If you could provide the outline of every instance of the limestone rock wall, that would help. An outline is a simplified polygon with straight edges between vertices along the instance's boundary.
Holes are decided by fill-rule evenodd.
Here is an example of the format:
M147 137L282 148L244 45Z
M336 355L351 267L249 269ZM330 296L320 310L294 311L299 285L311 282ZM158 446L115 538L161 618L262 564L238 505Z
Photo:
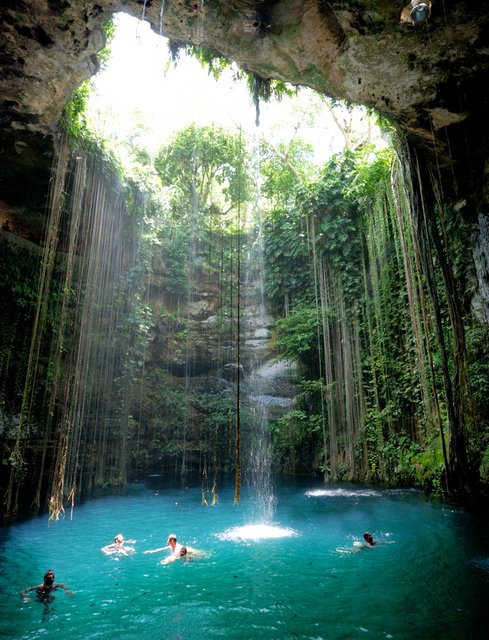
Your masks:
M487 105L488 35L488 13L483 3L464 1L450 3L433 0L431 16L427 22L416 25L401 19L406 0L254 0L62 0L4 0L0 8L2 31L0 38L0 118L5 137L16 147L10 150L11 157L21 160L31 147L36 155L42 155L37 137L48 135L56 129L62 109L73 90L96 70L95 54L105 45L101 25L112 13L123 10L150 21L155 29L176 42L202 44L264 78L280 78L293 83L309 85L332 96L371 106L393 117L408 134L431 145L435 139L441 153L447 150L447 130L471 119L477 122ZM8 145L4 145L2 154L9 153Z

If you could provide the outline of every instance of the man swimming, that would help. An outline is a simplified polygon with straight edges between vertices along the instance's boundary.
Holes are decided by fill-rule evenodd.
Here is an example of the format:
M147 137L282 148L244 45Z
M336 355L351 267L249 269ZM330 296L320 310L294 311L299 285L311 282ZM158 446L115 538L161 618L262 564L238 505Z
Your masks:
M382 540L374 540L372 534L369 532L365 532L363 535L364 542L357 540L353 542L353 546L357 548L357 550L374 548L376 545L393 544L395 541L389 541L381 539Z
M36 598L40 603L48 604L55 600L53 592L60 588L64 589L66 594L70 596L73 594L64 583L55 583L55 575L54 571L50 569L44 575L43 580L43 584L35 585L21 591L20 594L25 603L31 600L25 595L34 589L36 592Z
M378 543L373 539L373 538L372 534L368 532L364 532L363 537L365 542L365 546L369 548L374 548L372 547Z
M192 554L194 553L198 553L197 550L187 545L185 547L178 543L176 534L170 534L168 537L166 546L152 550L148 550L143 553L153 553L169 549L171 554L160 563L162 564L166 564L180 558L181 556L182 549L186 549L184 555L188 553Z
M188 557L188 552L187 547L183 546L181 546L180 550L178 554L179 555L172 554L161 561L160 564L167 564L175 561L181 559L185 559L184 565L185 564L187 564L189 558Z

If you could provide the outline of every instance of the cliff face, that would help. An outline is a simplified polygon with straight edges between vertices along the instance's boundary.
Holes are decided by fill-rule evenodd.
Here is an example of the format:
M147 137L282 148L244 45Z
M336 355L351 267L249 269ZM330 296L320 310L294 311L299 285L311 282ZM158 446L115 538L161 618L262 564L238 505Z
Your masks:
M432 12L427 21L413 22L404 0L82 0L3 0L0 7L0 225L5 235L21 236L36 245L40 242L61 111L75 88L97 70L96 54L104 45L102 25L113 12L124 11L150 21L154 29L178 44L199 44L234 61L262 79L275 78L312 87L330 96L368 105L391 118L405 134L427 184L432 174L456 213L475 223L480 232L471 241L479 278L480 316L487 318L487 202L489 195L486 166L489 133L487 125L489 86L487 75L489 62L488 13L483 2L426 0ZM264 315L262 324L251 324L259 315L251 302L242 312L250 326L236 327L231 320L222 328L212 286L202 278L195 295L182 312L170 306L156 280L152 283L154 308L161 313L148 348L146 399L135 408L142 426L141 438L150 444L141 456L147 468L163 452L182 469L189 452L181 453L181 442L198 442L202 431L217 434L227 446L228 413L214 411L218 392L230 399L229 386L241 370L255 386L254 395L266 406L287 396L287 390L275 389L269 378L284 377L266 367L266 350L270 334L269 320ZM14 306L21 309L8 325L11 350L24 348L24 312L36 295L33 285ZM196 392L203 390L194 406L183 406L181 392L190 366L194 375ZM456 327L462 327L457 290L451 286L449 302ZM23 395L18 373L10 394L15 401ZM238 357L235 338L240 331L248 349ZM160 362L167 362L170 385L162 384ZM13 457L11 479L22 469L23 459ZM115 465L108 472L110 483L123 482ZM119 440L111 445L125 460L126 450ZM200 463L201 447L192 451L196 468ZM38 456L39 448L32 448L32 458ZM63 431L59 432L59 445L63 445ZM27 504L32 486L26 486ZM434 213L429 222L436 228ZM433 259L443 262L440 252ZM34 474L27 482L35 483Z
M0 199L10 207L41 206L46 192L53 138L63 106L73 90L96 70L95 54L104 46L101 24L115 11L125 11L150 21L154 29L178 43L198 43L232 60L262 78L277 78L318 89L329 95L374 107L394 120L417 149L435 155L438 168L452 182L454 171L461 196L484 188L483 167L486 158L488 86L488 14L483 4L466 1L451 3L433 0L429 20L413 24L404 0L202 0L99 0L93 1L5 0L0 8L2 31L0 43L0 118L1 140Z

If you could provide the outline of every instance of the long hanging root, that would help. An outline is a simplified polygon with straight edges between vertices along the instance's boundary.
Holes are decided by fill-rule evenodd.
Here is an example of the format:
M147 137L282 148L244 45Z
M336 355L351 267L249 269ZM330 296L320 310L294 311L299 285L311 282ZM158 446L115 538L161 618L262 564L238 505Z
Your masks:
M73 518L74 512L75 490L75 487L73 487L68 497L68 499L71 503L70 516L70 520L74 519Z
M205 495L208 489L208 480L207 471L204 467L204 470L202 474L202 502L201 500L202 505L207 506L208 506L208 504Z
M236 420L236 464L235 485L235 489L234 504L238 504L240 500L241 490L241 458L240 437L239 414Z
M217 491L217 483L214 479L214 481L212 489L212 501L211 505L214 506L218 503L219 503L219 499Z
M64 518L65 514L64 506L62 500L58 495L54 495L49 498L49 504L48 502L49 510L49 515L48 522L57 521L62 517Z

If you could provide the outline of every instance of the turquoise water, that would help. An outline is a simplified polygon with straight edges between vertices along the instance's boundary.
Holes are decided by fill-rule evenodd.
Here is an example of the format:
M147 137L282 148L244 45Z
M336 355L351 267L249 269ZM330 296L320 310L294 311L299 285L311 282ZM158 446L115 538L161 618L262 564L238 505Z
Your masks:
M219 505L203 507L199 489L156 489L156 485L132 487L125 497L104 497L75 508L74 516L49 526L45 516L0 530L1 560L0 636L25 640L53 636L58 640L95 639L182 640L319 639L487 639L489 616L487 597L489 582L489 520L457 508L427 501L418 491L384 490L346 486L329 487L312 483L278 488L274 520L261 528L255 501L244 491L240 505L233 505L233 489L221 490ZM75 593L71 598L60 589L49 608L34 600L24 603L17 592L40 581L48 568ZM164 545L169 532L176 532L180 541L207 552L205 557L166 565L159 564L165 553L146 555L141 552ZM104 556L99 549L120 532L135 540L136 555L117 558ZM377 538L394 543L355 552L354 543L367 529Z

